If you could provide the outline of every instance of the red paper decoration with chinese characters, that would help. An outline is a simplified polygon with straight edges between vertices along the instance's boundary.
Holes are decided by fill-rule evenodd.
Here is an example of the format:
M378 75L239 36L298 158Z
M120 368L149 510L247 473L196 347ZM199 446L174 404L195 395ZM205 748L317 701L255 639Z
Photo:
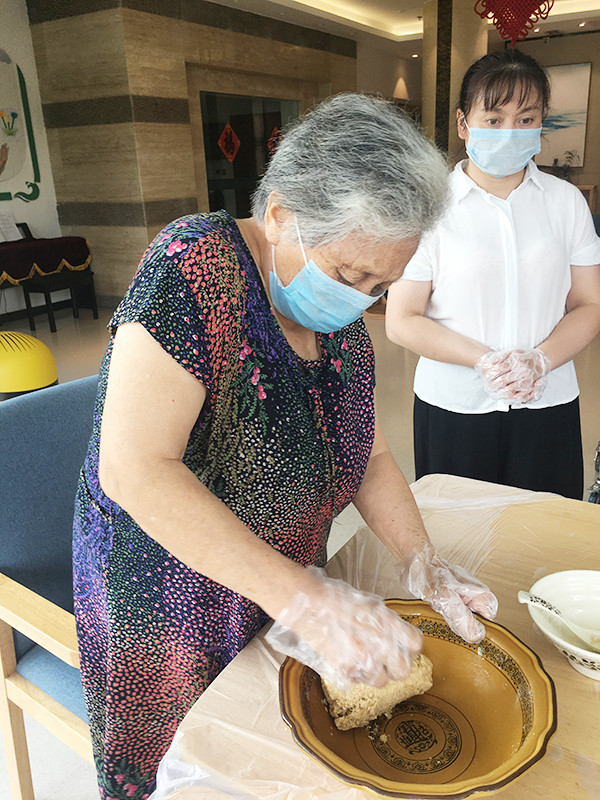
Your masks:
M477 0L474 7L475 11L483 18L491 19L503 39L510 40L513 48L517 41L524 40L537 22L541 19L546 19L553 5L554 0L544 0L541 4L539 0Z
M240 140L228 122L225 126L218 140L218 144L220 148L229 162L232 163L236 156L240 146Z
M282 140L282 135L280 129L275 125L267 142L267 147L271 155L273 154L278 144Z

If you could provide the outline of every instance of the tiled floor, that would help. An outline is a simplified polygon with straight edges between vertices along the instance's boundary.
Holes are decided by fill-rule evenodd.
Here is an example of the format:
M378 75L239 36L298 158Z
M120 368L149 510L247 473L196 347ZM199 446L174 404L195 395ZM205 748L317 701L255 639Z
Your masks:
M414 355L390 343L385 337L383 316L367 315L367 323L374 342L377 359L377 401L381 423L397 460L409 480L414 478L412 459L412 380L416 359ZM68 800L97 800L93 769L33 722L29 722L30 744L37 800L66 800L68 784ZM50 333L45 320L40 316L36 336L50 347L55 357L61 382L93 374L98 370L108 339L106 324L110 317L110 311L101 310L100 320L93 320L89 311L82 310L80 320L73 320L69 310L57 314L58 333ZM576 360L581 390L582 425L584 445L586 488L593 480L593 454L600 435L600 336ZM360 519L354 509L348 509L335 521L332 533L332 549L337 549L358 527ZM0 800L10 800L5 763L0 752ZM20 322L4 327L29 333L27 322Z

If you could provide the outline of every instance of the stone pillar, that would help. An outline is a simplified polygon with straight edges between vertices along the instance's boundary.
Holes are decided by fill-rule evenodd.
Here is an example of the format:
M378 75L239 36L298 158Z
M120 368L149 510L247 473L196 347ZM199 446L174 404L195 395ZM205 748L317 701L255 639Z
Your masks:
M423 10L423 57L422 118L425 131L442 149L449 151L452 156L460 157L462 153L462 144L456 133L455 112L460 86L464 73L473 61L487 53L487 23L475 13L473 0L426 0Z
M432 139L436 139L436 79L437 57L437 32L438 4L437 0L425 0L423 8L422 71L422 122L424 130L427 136Z

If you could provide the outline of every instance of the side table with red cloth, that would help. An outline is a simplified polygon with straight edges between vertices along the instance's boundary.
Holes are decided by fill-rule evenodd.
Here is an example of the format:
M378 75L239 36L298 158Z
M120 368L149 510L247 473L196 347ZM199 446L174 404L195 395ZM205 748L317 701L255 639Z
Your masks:
M18 285L24 281L39 275L57 274L64 269L79 271L87 269L91 261L91 256L88 244L85 238L73 236L51 238L29 239L0 243L0 286L6 281L12 285Z
M34 315L42 310L47 313L51 332L57 332L51 293L68 289L71 297L70 301L74 318L79 317L79 303L82 298L91 305L94 318L98 319L98 313L94 285L93 273L90 269L91 256L89 246L85 238L76 236L61 237L38 239L28 238L10 242L0 243L0 290L5 282L22 287L30 329L36 331ZM45 300L45 306L31 306L30 293L43 293ZM60 301L57 307L61 307L65 301Z

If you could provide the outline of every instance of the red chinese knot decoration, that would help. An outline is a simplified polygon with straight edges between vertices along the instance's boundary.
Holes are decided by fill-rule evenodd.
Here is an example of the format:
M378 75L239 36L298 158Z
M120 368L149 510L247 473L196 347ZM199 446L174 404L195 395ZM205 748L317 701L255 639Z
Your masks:
M546 19L553 5L554 0L528 0L477 0L474 7L475 11L483 18L491 19L503 39L511 41L511 45L515 47L516 41L524 40L537 22L541 19Z

